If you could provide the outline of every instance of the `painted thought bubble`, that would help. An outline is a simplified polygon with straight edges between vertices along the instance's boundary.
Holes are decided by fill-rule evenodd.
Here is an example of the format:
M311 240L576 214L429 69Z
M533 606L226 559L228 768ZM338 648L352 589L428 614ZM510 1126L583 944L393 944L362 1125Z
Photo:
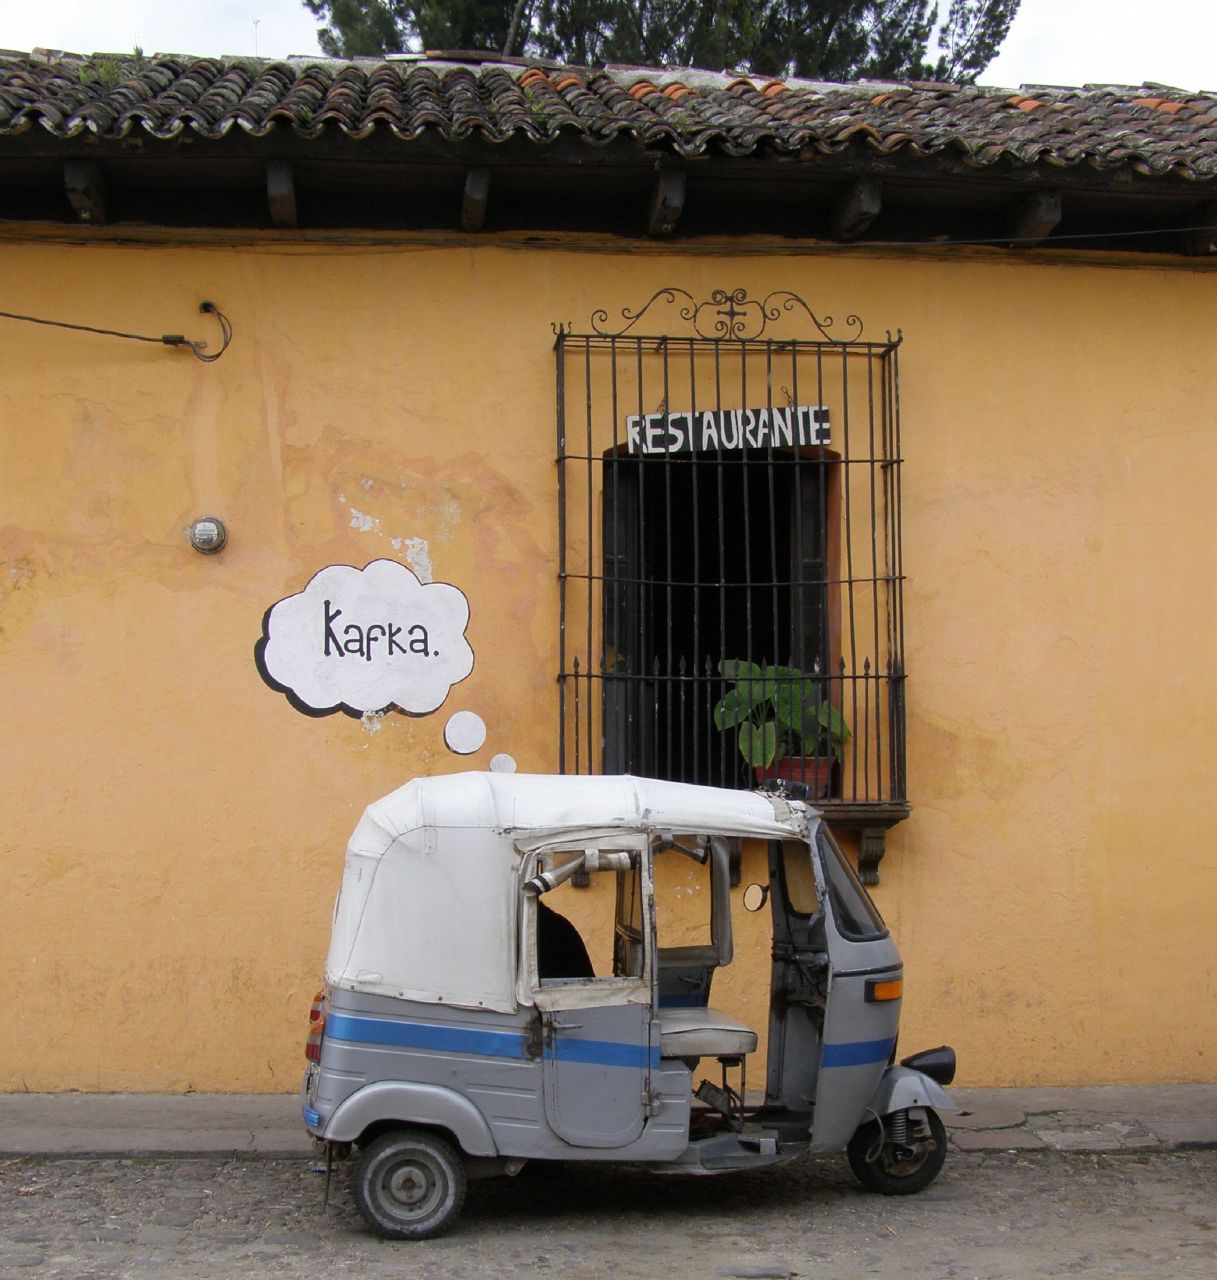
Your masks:
M395 707L412 715L427 715L442 706L452 685L470 675L475 657L464 633L469 620L469 605L462 591L447 583L423 583L403 564L380 558L361 570L344 564L322 568L301 592L277 602L264 614L263 635L255 650L257 663L263 678L306 714L321 715L340 710L356 715Z

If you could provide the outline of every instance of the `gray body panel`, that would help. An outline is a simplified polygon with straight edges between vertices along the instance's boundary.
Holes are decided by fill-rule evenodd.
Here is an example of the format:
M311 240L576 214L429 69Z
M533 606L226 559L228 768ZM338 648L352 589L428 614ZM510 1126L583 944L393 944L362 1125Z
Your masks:
M829 916L827 934L832 968L816 1092L812 1152L829 1153L842 1150L860 1123L892 1056L898 1031L901 1000L865 1003L866 982L901 977L901 960L891 937L860 942L845 940L836 930Z
M880 1116L910 1108L929 1108L937 1111L958 1112L959 1108L941 1085L919 1071L901 1066L888 1067L882 1076L868 1108Z
M474 1156L493 1156L498 1154L494 1138L481 1112L467 1099L449 1088L406 1081L385 1080L363 1086L348 1096L333 1113L325 1130L326 1140L347 1142L356 1140L372 1125L387 1120L441 1128L453 1135L465 1153Z
M626 1004L547 1012L543 1014L543 1069L545 1114L554 1133L565 1142L581 1147L620 1148L635 1142L643 1133L650 1082L651 1016L647 1005Z
M552 1127L546 1107L546 1071L539 1014L526 1006L511 1014L464 1010L334 989L330 995L320 1062L305 1100L320 1117L310 1130L320 1138L348 1141L360 1136L350 1132L357 1116L363 1127L380 1120L420 1123L447 1129L468 1154L573 1160L588 1159L671 1160L687 1147L691 1089L690 1072L680 1063L666 1061L648 1072L652 1115L647 1115L642 1092L643 1073L635 1067L613 1068L566 1080L560 1075L568 1063L558 1062L558 1087L577 1090L587 1111L595 1111L595 1094L586 1097L586 1089L620 1069L638 1084L636 1134L605 1151L603 1138L608 1129L619 1135L626 1093L617 1095L617 1109L601 1123L600 1145L566 1142ZM461 1135L489 1131L494 1150L468 1150ZM591 1021L604 1010L578 1010L559 1015L559 1021ZM405 1081L425 1087L411 1094L370 1087ZM482 1118L484 1131L471 1122L463 1102ZM393 1114L410 1101L417 1114ZM439 1094L451 1095L452 1104L444 1105ZM473 1138L483 1148L484 1138Z

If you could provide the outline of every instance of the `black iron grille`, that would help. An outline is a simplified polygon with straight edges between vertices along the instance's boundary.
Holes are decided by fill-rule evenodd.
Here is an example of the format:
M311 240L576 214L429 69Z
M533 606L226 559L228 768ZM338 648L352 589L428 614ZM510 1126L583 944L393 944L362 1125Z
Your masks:
M857 320L849 338L833 341L830 322L815 319L816 340L774 338L772 323L807 306L787 293L753 303L739 289L698 304L679 290L663 290L616 332L604 332L606 314L595 314L592 333L559 332L556 343L560 570L559 768L564 772L630 773L714 785L753 786L762 773L806 781L822 804L858 812L906 808L897 338L863 342ZM680 300L691 335L632 333L650 307Z

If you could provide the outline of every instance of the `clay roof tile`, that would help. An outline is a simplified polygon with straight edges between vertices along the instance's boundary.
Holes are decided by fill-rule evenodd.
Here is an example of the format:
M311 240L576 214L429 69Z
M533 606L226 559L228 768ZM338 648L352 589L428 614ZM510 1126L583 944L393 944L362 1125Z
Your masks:
M853 149L880 155L963 155L972 167L1045 165L1168 175L1217 183L1217 95L1149 86L1028 87L1018 92L967 85L865 83L840 84L639 68L592 69L491 59L315 60L268 61L175 57L96 59L41 54L0 56L0 137L125 139L133 135L218 139L235 130L256 138L287 130L308 141L327 131L358 140L378 130L406 141L430 131L453 141L476 132L496 142L518 137L543 146L568 130L599 146L619 137L689 157L710 152L738 157L768 151L817 156Z

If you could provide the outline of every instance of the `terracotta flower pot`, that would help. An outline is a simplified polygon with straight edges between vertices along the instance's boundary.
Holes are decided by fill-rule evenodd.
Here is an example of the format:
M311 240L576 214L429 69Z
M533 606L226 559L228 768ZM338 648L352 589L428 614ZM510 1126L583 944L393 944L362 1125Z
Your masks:
M811 799L823 799L831 796L834 761L833 756L821 757L787 757L776 760L769 766L755 768L758 782L774 779L807 784Z

